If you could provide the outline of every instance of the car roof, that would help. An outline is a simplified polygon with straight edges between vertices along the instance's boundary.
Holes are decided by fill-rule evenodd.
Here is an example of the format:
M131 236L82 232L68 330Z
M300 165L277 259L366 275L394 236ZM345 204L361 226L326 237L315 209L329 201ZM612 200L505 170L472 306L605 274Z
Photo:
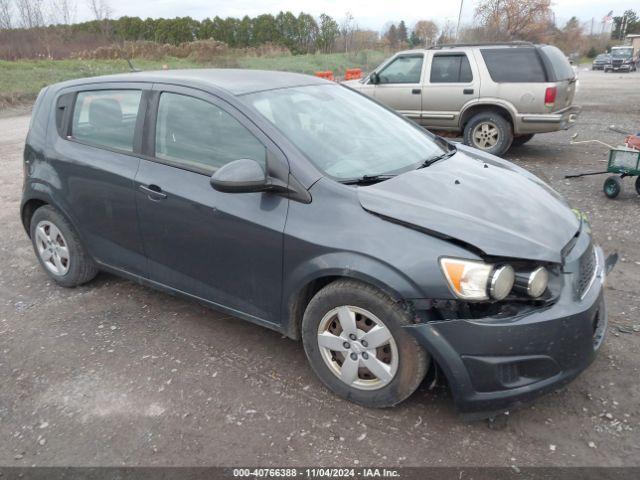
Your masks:
M242 69L183 69L176 70L142 71L78 79L62 83L60 87L76 86L88 84L116 82L140 82L176 84L184 86L209 87L225 91L233 95L240 95L262 91L301 86L335 83L314 76L289 72Z

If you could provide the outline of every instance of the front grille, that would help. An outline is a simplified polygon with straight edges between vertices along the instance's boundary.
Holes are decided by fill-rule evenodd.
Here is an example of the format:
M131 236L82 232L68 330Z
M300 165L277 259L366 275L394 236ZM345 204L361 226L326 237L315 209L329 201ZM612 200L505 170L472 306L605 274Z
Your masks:
M591 284L596 272L596 261L595 250L592 243L589 246L582 255L579 260L578 272L576 278L575 289L578 296L582 298Z
M623 64L623 60L621 59L619 60L612 60L612 65L615 67L619 67Z

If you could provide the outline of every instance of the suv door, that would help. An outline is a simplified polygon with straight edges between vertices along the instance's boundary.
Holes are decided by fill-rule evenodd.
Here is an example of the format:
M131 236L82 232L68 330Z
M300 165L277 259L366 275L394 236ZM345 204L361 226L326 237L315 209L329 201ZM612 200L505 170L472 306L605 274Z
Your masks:
M447 129L457 129L460 113L465 105L478 99L480 87L479 77L476 66L464 52L447 52L434 52L430 57L428 68L429 74L425 80L425 87L422 94L422 123L426 126Z
M377 100L411 119L419 120L422 107L422 80L424 53L413 53L409 54L399 54L377 72L380 82L374 86L373 95Z
M63 190L60 194L67 206L68 212L93 258L103 265L137 274L144 274L146 265L139 233L134 193L134 178L140 162L141 134L145 101L144 88L150 89L152 85L118 83L76 87L72 90L63 91L56 101L56 129L49 129L50 142L49 161L52 168L50 174L52 186Z
M279 321L282 277L283 235L288 202L287 198L271 193L224 193L214 190L210 184L211 174L219 167L231 161L246 158L256 160L275 175L274 170L289 172L287 161L274 144L236 109L214 96L187 88L156 85L149 118L145 126L145 154L136 177L137 203L144 248L149 264L149 279L244 315L261 323Z

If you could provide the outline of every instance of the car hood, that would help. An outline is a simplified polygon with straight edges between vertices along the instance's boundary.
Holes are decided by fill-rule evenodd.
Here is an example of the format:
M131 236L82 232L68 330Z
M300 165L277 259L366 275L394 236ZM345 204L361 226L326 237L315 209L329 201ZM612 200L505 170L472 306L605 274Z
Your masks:
M457 240L473 246L488 255L561 263L562 250L580 229L580 221L561 196L545 183L525 170L499 158L459 145L457 154L447 159L437 162L428 167L410 171L383 182L358 189L358 197L363 209L388 219L423 230L435 235Z

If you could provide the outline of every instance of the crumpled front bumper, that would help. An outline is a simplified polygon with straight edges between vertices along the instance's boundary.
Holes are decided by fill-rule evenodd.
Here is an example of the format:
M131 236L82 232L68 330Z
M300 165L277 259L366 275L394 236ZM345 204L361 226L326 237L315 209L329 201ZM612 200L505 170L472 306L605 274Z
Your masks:
M580 299L576 295L573 279L567 277L557 302L526 314L505 319L485 318L434 321L405 327L433 357L447 377L456 405L460 412L470 417L487 417L512 408L568 383L584 370L593 362L606 333L607 315L603 286L606 273L603 252L596 246L596 268L593 282Z

